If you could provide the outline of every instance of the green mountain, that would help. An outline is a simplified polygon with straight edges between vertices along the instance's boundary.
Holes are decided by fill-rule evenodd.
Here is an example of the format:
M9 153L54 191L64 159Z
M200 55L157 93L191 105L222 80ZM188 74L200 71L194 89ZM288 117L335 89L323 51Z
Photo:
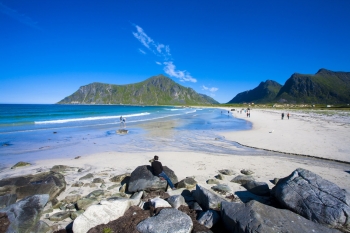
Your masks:
M250 102L257 103L261 103L272 102L280 90L282 86L282 85L276 82L271 80L267 80L266 82L262 82L255 88L254 89L239 93L230 101L227 103L252 103Z
M350 103L350 72L335 72L328 70L324 69L320 69L315 75L307 75L295 73L289 78L276 96L275 100L279 102L296 103L312 103L317 104L324 103L333 104Z
M69 96L58 102L58 104L119 104L142 105L203 105L220 104L210 97L196 92L193 89L185 87L176 83L169 78L162 75L154 76L142 82L125 85L118 85L98 83L96 82L81 87L76 92Z

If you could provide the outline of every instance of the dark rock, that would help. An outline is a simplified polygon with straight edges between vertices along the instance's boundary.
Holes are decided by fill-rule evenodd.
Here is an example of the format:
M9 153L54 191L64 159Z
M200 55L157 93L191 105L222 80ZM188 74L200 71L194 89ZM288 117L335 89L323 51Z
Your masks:
M224 170L219 170L220 173L224 175L234 175L235 174L233 170L227 169L222 169Z
M65 212L58 212L50 216L49 220L52 221L61 221L65 219L70 217L71 213L72 212L68 212L64 211Z
M250 181L242 185L248 190L248 191L256 195L261 196L268 196L270 195L270 191L269 186L264 182Z
M141 222L137 226L137 230L141 233L165 233L163 232L172 233L190 233L193 227L193 223L190 217L184 213L178 210L174 209L162 209L159 214L153 217L147 219Z
M79 173L84 171L86 169L80 168L78 170Z
M273 189L273 193L280 204L289 209L312 221L331 226L331 227L350 231L350 194L333 183L324 179L316 174L302 168L298 168L289 176L280 180Z
M127 134L128 132L128 130L124 129L120 129L116 130L116 133L119 134Z
M62 173L70 171L75 171L76 169L76 168L64 165L54 165L50 170L53 172Z
M30 166L32 164L25 162L22 161L15 164L15 165L10 168L13 169L26 166Z
M151 166L145 165L136 168L131 174L130 181L129 180L128 191L131 192L135 192L143 190L148 191L165 191L167 186L167 184L166 180L162 180L158 177L153 175ZM168 168L165 166L163 166L164 171L168 176L173 183L174 184L178 182L177 178L173 171Z
M250 181L254 181L254 178L251 176L241 175L239 175L235 177L230 181L232 182L240 184L242 184L242 185Z
M190 209L192 209L196 211L203 211L203 210L200 205L196 202L191 202L190 206L189 204Z
M207 227L208 228L212 228L212 226L216 224L220 219L220 217L218 213L216 211L212 210L207 210L207 211L199 213L199 215L197 217L197 221L201 224Z
M245 169L241 170L241 173L245 175L250 175L254 174L254 172L248 169Z
M0 180L0 195L7 194L16 194L18 199L20 199L37 194L49 194L51 200L58 196L62 192L66 189L66 183L63 175L59 173L50 172L38 173L40 174L22 176L18 177L9 178Z
M104 180L101 178L94 178L92 182L93 183L104 183Z
M291 233L312 232L320 232L324 233L333 232L340 232L334 229L330 229L306 219L288 210L282 209L277 209L273 207L262 204L256 201L251 201L248 203L244 203L222 202L221 209L221 214L225 227L231 232L243 233L272 232L287 232Z
M122 183L122 182L125 178L130 177L131 174L130 173L126 173L124 174L118 175L111 178L110 179L111 182Z
M20 232L26 233L33 232L32 229L36 227L37 223L38 222L42 211L49 199L49 194L43 194L41 195L35 195L27 197L18 202L7 207L3 209L0 209L0 213L6 214L10 223L8 227L7 232Z
M80 187L84 185L84 183L80 181L78 181L74 183L70 186L73 187Z
M3 208L4 208L10 205L15 203L17 199L17 195L15 194L5 194L7 195L0 196L0 209Z
M219 174L215 176L215 178L220 180L224 180L224 176L225 175Z
M80 180L90 179L94 177L92 173L88 173L88 174L84 176L79 179Z
M225 199L210 191L198 185L196 185L196 189L193 193L193 195L196 201L203 209L204 210L213 209L217 209L220 207L220 203L223 201L227 201Z
M186 178L182 180L179 183L178 181L177 188L193 189L196 186L197 182L196 180L190 177Z

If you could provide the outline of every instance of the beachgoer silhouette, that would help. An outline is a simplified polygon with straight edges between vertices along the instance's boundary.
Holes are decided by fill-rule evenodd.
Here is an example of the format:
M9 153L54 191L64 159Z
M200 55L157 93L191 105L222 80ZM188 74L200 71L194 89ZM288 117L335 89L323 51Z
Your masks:
M281 115L282 121L284 117L284 113L282 113Z
M122 127L123 123L123 118L124 117L120 116L120 127Z
M126 126L126 118L123 118L123 125L125 129Z
M289 119L290 114L288 112L287 115L288 121Z
M170 188L174 190L175 188L172 182L168 176L164 173L162 163L158 161L159 157L156 155L155 155L153 160L150 160L154 175L165 179L170 187Z

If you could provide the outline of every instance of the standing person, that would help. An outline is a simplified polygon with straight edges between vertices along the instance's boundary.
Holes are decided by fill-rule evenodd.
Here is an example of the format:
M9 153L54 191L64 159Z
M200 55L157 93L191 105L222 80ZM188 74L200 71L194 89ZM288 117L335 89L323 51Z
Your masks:
M175 190L175 188L172 182L168 176L164 173L162 163L158 161L159 157L156 155L155 154L153 161L151 159L151 167L152 165L154 175L161 177L165 179L172 190Z
M246 115L247 113L247 118L249 116L249 112L247 111Z
M289 119L290 114L288 112L287 115L288 121Z
M120 129L122 127L123 121L123 117L121 115L120 117Z
M284 113L282 113L281 115L282 121L284 117Z

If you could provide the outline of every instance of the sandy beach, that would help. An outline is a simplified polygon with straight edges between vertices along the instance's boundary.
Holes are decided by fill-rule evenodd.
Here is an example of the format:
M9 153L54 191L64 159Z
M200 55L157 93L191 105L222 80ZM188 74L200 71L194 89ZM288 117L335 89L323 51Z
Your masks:
M38 161L31 166L15 169L6 168L0 174L1 178L50 170L53 165L65 165L86 169L81 173L74 172L65 174L67 183L71 184L87 173L92 173L104 179L108 188L109 178L115 175L131 172L138 166L148 164L148 160L158 155L162 164L172 169L180 180L193 175L198 183L210 189L211 185L206 184L206 180L215 177L220 169L233 169L237 175L226 176L222 183L228 184L234 192L245 190L242 186L229 181L234 177L239 174L241 169L251 169L254 173L255 180L267 182L272 189L273 185L270 180L287 176L298 167L304 168L314 172L345 189L350 189L350 165L346 164L320 160L299 156L279 154L273 156L267 152L262 151L259 155L239 155L239 147L235 154L203 152L175 149L169 146L172 142L174 121L166 121L158 123L156 128L152 122L141 126L148 130L148 137L160 142L163 148L157 147L153 150L141 150L137 152L125 152L107 151L95 154L84 154L78 159L54 159ZM233 117L242 118L252 122L253 126L251 130L220 133L228 140L232 140L244 145L284 152L310 155L324 158L335 159L350 162L350 143L346 143L350 136L348 116L338 118L334 115L330 117L326 115L313 116L298 112L290 112L290 119L280 120L280 111L253 109L251 113L251 117L247 119L245 114L233 113ZM75 190L83 195L93 189L87 188L74 188L68 185L66 191L58 197L63 199L66 195ZM202 143L219 145L223 142L213 140Z

